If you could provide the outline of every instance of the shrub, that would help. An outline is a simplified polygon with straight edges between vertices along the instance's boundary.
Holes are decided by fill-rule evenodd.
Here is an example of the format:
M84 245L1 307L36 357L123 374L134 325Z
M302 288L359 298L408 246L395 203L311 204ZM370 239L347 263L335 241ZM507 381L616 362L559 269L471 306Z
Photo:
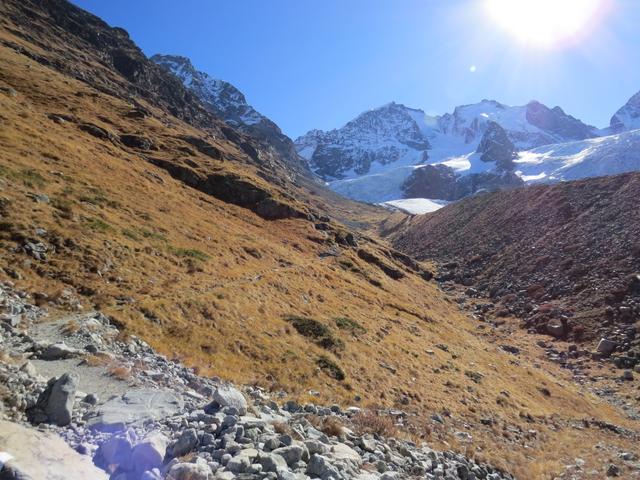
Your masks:
M329 358L325 356L320 356L316 361L316 363L320 369L326 373L330 377L335 379L339 381L343 381L346 377L344 371L333 361Z
M295 315L288 315L284 318L291 323L298 333L306 337L318 340L331 335L329 328L320 322L314 319Z
M125 365L117 365L109 368L107 373L111 376L123 381L130 379L132 372L130 367Z
M122 234L126 237L132 240L139 240L140 238L137 233L134 230L126 228L124 229L122 229Z
M195 249L176 248L176 247L169 246L169 251L175 255L182 258L188 258L197 260L202 261L206 261L210 258L208 254L199 250Z
M336 352L344 349L344 342L340 339L335 337L327 326L317 320L310 318L293 315L289 315L284 318L291 323L298 333L313 340L317 345L330 351Z
M32 188L36 187L41 188L45 186L46 182L44 177L40 173L33 169L23 169L18 171L14 171L7 167L0 166L0 176L13 180L20 181L26 186Z
M337 327L343 330L346 330L350 332L354 335L365 333L366 329L357 322L347 317L339 317L335 319Z
M113 231L115 229L111 225L101 219L93 217L91 217L84 220L85 225L92 230L103 232Z

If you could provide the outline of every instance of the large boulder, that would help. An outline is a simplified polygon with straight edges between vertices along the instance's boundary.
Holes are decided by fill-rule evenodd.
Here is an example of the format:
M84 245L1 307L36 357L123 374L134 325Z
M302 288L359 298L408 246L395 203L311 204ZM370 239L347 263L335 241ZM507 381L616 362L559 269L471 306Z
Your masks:
M7 459L4 469L0 474L3 479L3 473L18 472L25 478L36 479L95 480L107 480L108 476L105 472L94 466L89 458L79 454L66 444L64 440L57 435L45 433L31 428L27 428L15 423L0 421L0 452L5 452L13 458Z
M207 406L207 410L213 410L225 407L235 407L240 415L246 415L247 411L247 401L241 392L236 388L229 386L223 386L216 389L213 395L213 400L210 405Z
M71 358L79 355L79 351L68 346L63 342L58 342L60 343L51 344L44 348L44 350L39 354L40 359L47 360L57 360Z
M160 433L152 433L146 437L134 447L131 456L131 463L135 471L141 474L146 471L161 467L165 456L169 440L166 436Z
M40 395L35 406L29 412L30 420L35 423L41 423L45 422L54 424L60 426L65 426L71 423L72 416L78 382L78 376L74 373L67 373L59 377L50 379L46 388Z
M113 470L117 469L121 471L131 470L132 462L132 445L135 439L135 435L132 431L128 431L122 434L112 436L100 445L94 457L94 463L101 468L105 470L109 469Z

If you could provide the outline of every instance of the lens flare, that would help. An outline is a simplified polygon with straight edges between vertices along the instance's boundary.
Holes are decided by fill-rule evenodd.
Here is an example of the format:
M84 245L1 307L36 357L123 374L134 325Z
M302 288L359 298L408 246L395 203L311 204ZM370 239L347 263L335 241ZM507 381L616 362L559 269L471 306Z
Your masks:
M490 17L502 28L511 34L519 41L529 46L543 48L551 48L575 43L592 28L596 22L603 14L605 0L486 0L486 8Z

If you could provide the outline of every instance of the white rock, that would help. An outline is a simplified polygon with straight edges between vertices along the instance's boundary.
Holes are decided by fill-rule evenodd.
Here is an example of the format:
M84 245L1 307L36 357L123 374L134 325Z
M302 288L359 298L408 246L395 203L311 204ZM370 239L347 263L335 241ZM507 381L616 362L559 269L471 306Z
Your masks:
M218 387L213 395L213 400L221 406L224 407L228 406L236 408L240 415L246 415L247 411L247 401L240 391L233 387L227 386L223 387Z

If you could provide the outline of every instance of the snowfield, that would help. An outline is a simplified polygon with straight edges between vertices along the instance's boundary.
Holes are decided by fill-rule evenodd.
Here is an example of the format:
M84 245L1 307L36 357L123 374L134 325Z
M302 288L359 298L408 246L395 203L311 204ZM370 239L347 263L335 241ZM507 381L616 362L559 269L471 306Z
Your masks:
M433 212L447 205L449 202L442 200L438 200L419 198L414 198L410 199L403 199L385 202L380 205L393 207L411 214L421 214Z
M517 172L525 182L536 183L548 183L560 181L607 175L611 175L640 170L640 130L634 130L614 135L580 141L549 145L522 152L515 161Z

